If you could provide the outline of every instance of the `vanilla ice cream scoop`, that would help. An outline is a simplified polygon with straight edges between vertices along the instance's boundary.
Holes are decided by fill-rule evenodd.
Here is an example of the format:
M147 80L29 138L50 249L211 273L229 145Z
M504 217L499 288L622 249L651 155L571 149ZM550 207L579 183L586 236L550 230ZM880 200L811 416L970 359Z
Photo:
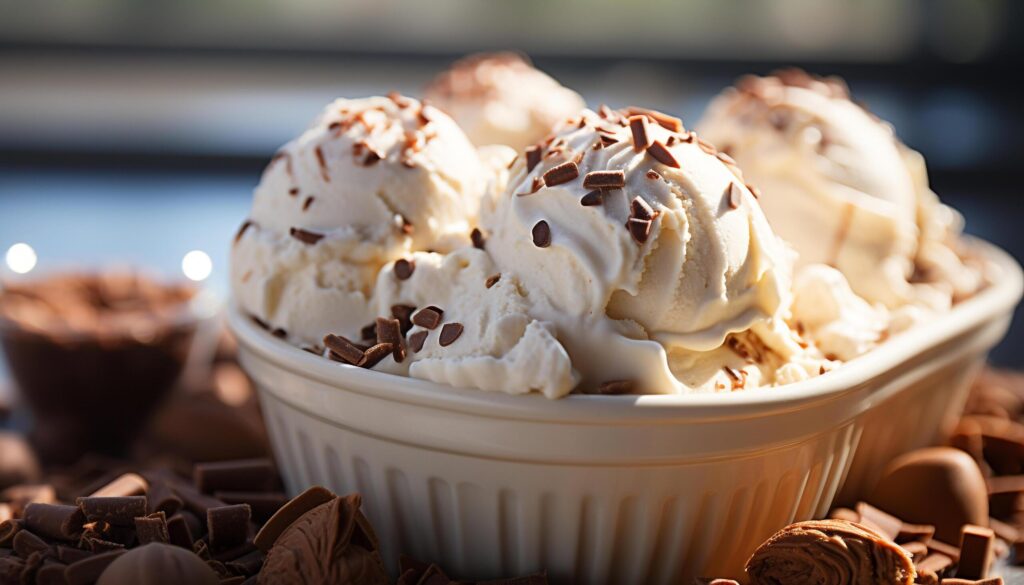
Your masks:
M557 124L578 113L585 105L579 94L563 86L543 72L535 68L523 57L514 53L498 53L473 55L457 61L446 71L437 76L425 89L424 98L450 114L475 144L481 146L491 144L503 144L519 150L544 138Z
M410 98L393 95L354 100L340 99L327 106L309 129L285 146L273 158L256 189L249 218L239 233L232 250L232 282L234 294L242 308L294 342L315 346L326 332L352 334L374 317L370 300L378 271L386 263L414 250L449 250L465 243L489 179L471 143L447 114Z
M936 295L932 285L920 286L914 275L919 252L926 249L928 258L942 257L930 243L937 237L947 238L951 212L939 212L940 206L907 163L912 160L889 126L852 101L842 81L815 77L790 69L770 77L746 77L713 101L699 126L701 134L734 159L743 170L745 178L762 190L761 204L775 231L798 251L800 267L818 263L834 266L846 276L855 292L867 300L893 308L912 303L928 305L931 309L948 308L950 293ZM948 222L936 230L934 223Z
M555 324L558 338L565 345L584 378L585 390L625 379L638 383L644 393L673 393L685 386L673 372L665 351L700 354L721 348L731 335L775 320L786 306L792 258L770 228L756 200L738 176L738 171L709 144L684 130L680 120L647 110L602 111L600 115L585 111L538 146L529 148L514 163L508 189L486 222L486 249L502 272L516 275L527 292L534 316ZM716 375L702 377L699 387L716 388L717 378L730 377L718 364ZM773 371L762 376L763 383L772 384Z

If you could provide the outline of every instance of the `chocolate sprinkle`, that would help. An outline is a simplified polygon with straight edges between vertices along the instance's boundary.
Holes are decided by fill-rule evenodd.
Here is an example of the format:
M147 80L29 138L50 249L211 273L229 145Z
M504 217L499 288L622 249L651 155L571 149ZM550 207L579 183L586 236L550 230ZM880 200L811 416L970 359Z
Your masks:
M411 277L415 269L415 261L402 258L396 261L394 265L394 272L397 278L404 281Z
M322 148L323 147L318 145L315 149L315 153L322 177L325 182L330 182L330 176L329 176L325 159Z
M647 130L647 116L643 115L635 115L628 118L629 125L632 135L634 150L637 152L644 152L651 144L651 138Z
M661 178L660 174L653 170L649 170L646 174L647 179L656 180Z
M546 171L543 176L544 181L547 186L553 186L569 182L575 179L579 176L579 169L577 164L571 160L551 168Z
M308 196L305 200L302 206L302 210L307 211L315 200L315 196Z
M642 220L650 220L654 218L655 212L645 200L639 196L635 196L630 205L631 213L631 217Z
M392 316L399 321L401 334L406 335L413 325L411 319L416 307L411 305L395 304L390 307ZM376 326L374 323L374 336L376 332Z
M485 239L482 232L479 228L474 228L471 233L471 240L474 247L481 250L485 248Z
M311 245L315 244L325 237L324 234L315 233L301 228L292 227L289 232L292 237L306 244Z
M666 146L659 141L654 141L648 149L647 152L655 159L659 162L667 166L675 168L680 168L680 163Z
M539 191L544 185L544 180L540 177L534 177L532 180L531 188L529 192L523 193L518 193L517 196L526 196L531 195Z
M243 236L248 229L255 223L250 220L245 220L241 225L238 230L233 241L237 244Z
M332 354L353 365L358 365L364 356L364 351L345 337L333 334L328 334L323 339L324 346L328 348Z
M580 202L584 206L597 206L603 204L603 192L599 190L595 190L589 192L582 197Z
M645 243L649 237L651 229L652 223L650 220L644 220L636 218L630 218L626 225L631 235L635 241L641 244Z
M435 306L428 306L413 315L412 320L414 324L431 330L435 329L441 322L443 315L443 310Z
M410 350L414 353L418 353L422 348L428 335L428 331L421 330L414 333L408 338L408 343Z
M393 357L397 363L401 363L405 357L405 347L404 347L400 321L396 318L390 318L378 317L376 320L376 339L378 343L383 343L390 344L393 348Z
M289 195L293 197L298 196L299 192L300 191L298 187L294 187L290 189L289 190Z
M531 172L537 165L541 161L542 155L540 146L534 145L535 146L530 146L525 149L526 167L527 173Z
M620 170L618 171L594 171L587 174L584 179L583 184L584 188L593 189L616 189L624 187L625 183L625 179L624 172Z
M369 324L362 327L360 331L360 339L366 341L374 341L376 336L376 323L374 322Z
M550 228L547 222L541 219L532 229L532 235L533 243L538 247L545 248L551 245L551 233Z
M439 344L443 347L448 346L455 342L461 335L464 329L463 325L456 322L444 324L440 333Z
M727 189L726 197L727 197L729 207L736 210L740 205L742 201L742 192L736 183L730 183L730 185Z
M485 284L485 288L489 289L495 285L500 279L501 275L499 272L495 274L490 276L486 279Z
M388 355L393 353L394 348L392 344L388 343L378 343L365 351L363 358L359 363L358 366L368 369L372 368L376 365Z
M635 107L629 107L625 109L628 115L642 115L646 116L659 125L673 132L682 132L684 129L683 124L681 119L653 110Z

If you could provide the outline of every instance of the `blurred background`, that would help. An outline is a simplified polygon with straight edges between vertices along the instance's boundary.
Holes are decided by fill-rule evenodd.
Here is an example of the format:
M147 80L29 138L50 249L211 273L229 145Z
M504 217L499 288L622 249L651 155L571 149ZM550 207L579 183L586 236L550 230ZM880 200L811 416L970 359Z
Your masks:
M594 105L643 105L674 113L693 123L713 95L744 73L766 73L780 66L797 65L816 73L845 75L855 95L895 126L906 143L926 154L934 189L967 217L968 229L1024 258L1020 189L1024 181L1024 112L1021 86L1024 56L1019 25L1024 23L1024 3L1007 0L557 0L403 2L396 0L134 0L0 0L0 254L12 248L5 274L35 262L41 268L121 262L144 263L161 272L207 280L215 291L226 292L226 257L231 234L246 214L250 193L272 151L304 128L325 102L337 96L362 96L395 90L416 95L423 84L455 58L472 51L518 49ZM994 356L998 363L1024 366L1024 325L1018 324Z

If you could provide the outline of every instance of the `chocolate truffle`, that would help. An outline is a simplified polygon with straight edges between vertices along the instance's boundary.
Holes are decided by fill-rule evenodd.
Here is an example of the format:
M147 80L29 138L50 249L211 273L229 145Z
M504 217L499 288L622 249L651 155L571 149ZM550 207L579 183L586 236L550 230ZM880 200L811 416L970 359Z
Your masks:
M106 568L95 585L174 585L186 583L196 585L218 585L219 579L215 572L201 559L190 550L167 544L151 543L128 551L119 557Z
M293 583L329 583L339 585L387 585L389 581L379 551L378 541L368 521L359 510L361 499L358 494L335 498L309 510L288 526L275 541L269 552L258 579L259 585L269 585Z
M748 561L746 567L752 585L773 585L783 583L790 585L817 585L828 583L855 585L909 585L913 582L915 574L910 555L890 540L861 525L843 520L821 520L792 524L782 529L759 547Z
M908 522L936 526L935 538L954 545L959 542L962 527L967 524L987 526L989 514L986 484L977 463L965 452L950 447L936 447L917 450L900 456L889 464L867 501L873 505Z
M31 448L21 436L14 433L0 432L0 490L17 484L34 483L40 479L40 467L37 459Z

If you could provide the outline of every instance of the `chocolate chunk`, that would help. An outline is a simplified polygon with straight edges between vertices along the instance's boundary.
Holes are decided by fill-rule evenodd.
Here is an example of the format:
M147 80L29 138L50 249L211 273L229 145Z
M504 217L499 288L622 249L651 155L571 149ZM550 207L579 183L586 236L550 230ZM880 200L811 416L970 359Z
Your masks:
M551 241L551 233L550 228L547 222L541 219L532 229L532 239L535 246L542 248L550 247Z
M546 185L550 187L569 182L575 179L579 176L579 170L577 162L569 161L548 169L542 176Z
M360 331L360 339L363 341L373 342L376 338L376 323L374 322L369 324L362 327Z
M308 245L313 245L317 243L326 236L323 234L316 233L301 228L293 227L288 231L292 237Z
M332 492L320 486L314 486L301 493L286 504L266 522L256 536L254 542L260 550L268 551L280 535L296 520L308 511L332 500L335 496Z
M213 549L225 549L240 545L245 543L251 514L251 509L248 504L235 504L216 508L212 508L207 511L207 523L209 534L209 546Z
M460 337L463 332L464 328L462 324L455 322L445 324L440 332L439 341L440 346L445 347L450 345L456 341Z
M132 473L123 474L89 494L90 496L99 497L117 497L146 495L149 485L147 481L140 475Z
M180 497L163 481L154 481L149 484L149 488L147 494L147 511L151 513L162 511L168 516L172 516L182 507L183 503Z
M77 540L81 534L86 517L78 506L51 504L31 503L26 506L23 519L25 528L43 537L55 540L72 541Z
M390 343L379 343L372 346L365 351L363 358L357 365L362 368L371 369L395 350L394 345Z
M631 212L631 217L641 220L652 220L656 214L649 204L640 196L637 196L632 199L630 206Z
M328 334L322 340L325 347L329 349L332 354L338 356L341 360L353 365L358 365L362 360L364 356L364 351L346 338L338 335Z
M539 191L544 185L544 180L540 177L533 177L531 187L529 191L525 193L517 193L517 197L522 197L531 195Z
M276 487L278 479L278 474L269 458L255 458L238 460L204 463L199 463L194 467L193 480L196 489L203 493L210 494L219 490L270 490Z
M965 525L962 530L962 535L960 543L960 556L956 573L958 578L982 579L988 576L989 570L994 559L993 549L994 539L994 534L991 529L973 525Z
M679 162L666 145L659 141L654 141L646 151L657 161L666 166L674 168L680 168L680 164Z
M406 355L404 340L401 331L401 326L399 320L394 318L387 318L379 317L376 321L376 334L377 342L390 344L393 348L393 356L396 363L401 363L404 359Z
M283 492L272 491L262 492L240 491L217 491L214 496L228 504L248 504L251 509L253 519L259 523L264 523L289 500Z
M866 501L871 504L908 522L935 526L935 537L944 542L959 542L961 527L966 524L985 525L989 516L985 481L977 465L969 455L957 449L946 447L936 447L913 451L897 458L889 464Z
M417 353L422 349L429 332L422 330L412 334L409 338L408 344L412 352Z
M651 144L651 138L648 131L647 124L648 118L644 115L636 115L628 117L628 122L632 137L635 152L644 152Z
M147 500L145 496L126 496L124 497L88 497L78 498L76 502L89 522L101 521L116 526L132 526L135 517L146 515L146 508Z
M627 223L627 228L635 241L640 244L645 243L649 237L652 226L652 222L649 220L643 220L635 218L630 218Z
M474 247L478 249L485 249L485 239L482 232L479 228L474 228L471 233L471 241Z
M912 581L914 570L909 554L886 538L860 525L841 520L823 520L796 523L783 528L759 547L747 562L746 569L753 585L766 585L784 583L828 583L841 581L851 583L905 584Z
M152 542L163 543L170 543L170 538L167 527L166 517L164 512L158 512L144 517L139 517L134 519L136 534L139 544L144 545Z
M584 178L583 187L590 189L618 189L624 187L625 183L625 179L624 172L620 170L618 171L594 171L587 174Z
M412 315L415 311L416 307L411 305L397 304L391 306L390 310L393 317L399 320L401 336L406 335L413 326L411 319ZM376 334L376 322L374 325L374 337Z
M173 516L167 520L166 527L168 532L169 542L171 544L191 550L194 540L191 529L187 521L184 516L179 514Z
M436 328L441 322L443 315L443 310L435 306L428 306L414 314L411 321L416 325L432 330Z
M362 585L387 585L389 580L380 555L378 541L369 523L359 510L361 500L357 494L343 497L337 497L306 511L282 531L269 551L260 574L260 581L270 583L358 583Z
M207 564L191 551L163 543L150 543L121 554L108 563L95 585L111 585L144 584L151 585L168 584L220 585L221 581L218 576Z
M485 287L488 289L492 288L496 283L500 281L501 275L499 272L488 277L485 282Z
M587 193L581 199L581 205L586 206L600 206L603 202L603 192L599 190L595 190Z
M111 564L122 555L126 554L124 550L114 550L91 556L68 565L65 571L65 577L68 585L90 585L97 582L100 577ZM114 585L115 581L110 581L109 585Z
M530 146L525 149L526 170L528 174L539 164L542 158L541 147L534 145L535 146Z
M404 281L411 277L415 269L415 262L404 258L396 261L394 265L394 272L397 278Z
M729 207L736 210L742 203L742 191L736 183L730 183L725 195L727 199Z

